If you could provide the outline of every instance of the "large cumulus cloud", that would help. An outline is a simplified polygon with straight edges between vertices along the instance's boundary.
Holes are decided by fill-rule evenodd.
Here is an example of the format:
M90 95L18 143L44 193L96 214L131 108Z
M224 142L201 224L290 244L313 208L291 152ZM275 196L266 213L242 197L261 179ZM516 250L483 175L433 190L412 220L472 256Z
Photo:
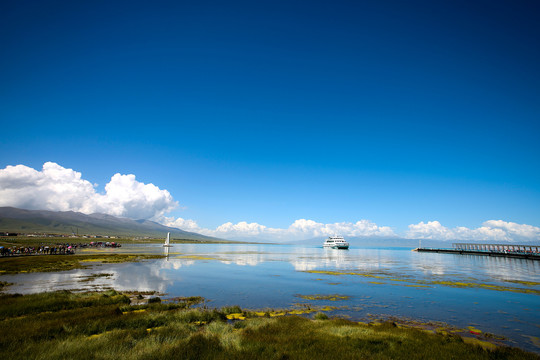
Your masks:
M421 239L448 240L488 241L516 241L520 240L529 241L536 241L540 240L540 228L525 224L519 224L512 222L508 222L501 220L488 220L483 223L481 227L472 229L465 227L461 227L449 228L444 226L438 221L421 222L417 224L411 224L405 235L406 238Z
M8 166L4 169L0 169L0 206L10 206L28 209L43 209L57 211L66 211L71 210L89 214L98 212L118 216L140 219L158 218L176 208L178 204L167 190L163 190L152 184L145 184L137 181L135 175L129 175L115 174L105 187L105 193L98 193L94 185L81 177L81 173L61 166L53 162L46 162L41 171L22 165Z
M250 223L243 221L237 223L227 222L214 229L208 229L199 227L195 221L189 220L168 218L166 225L173 226L187 225L190 231L198 232L206 235L232 239L238 239L255 238L279 241L280 240L298 240L330 235L341 234L349 236L382 237L393 237L397 236L390 227L380 226L368 220L361 220L355 223L349 222L344 222L327 224L305 219L299 219L295 221L287 228L272 228L254 222Z

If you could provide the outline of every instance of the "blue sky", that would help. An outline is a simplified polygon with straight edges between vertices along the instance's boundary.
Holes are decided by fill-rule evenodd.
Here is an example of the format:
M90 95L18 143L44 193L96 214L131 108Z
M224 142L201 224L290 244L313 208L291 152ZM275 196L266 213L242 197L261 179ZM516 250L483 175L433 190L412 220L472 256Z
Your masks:
M211 229L228 222L245 222L283 229L302 218L325 224L368 220L402 234L412 224L437 220L447 227L478 228L487 220L499 220L538 227L540 223L540 30L537 19L540 9L537 1L361 1L318 2L314 1L142 2L4 1L1 6L0 115L3 136L0 142L0 168L20 164L40 171L47 161L81 173L83 179L99 184L95 191L102 193L114 174L134 174L139 182L168 190L179 206L165 215L195 220L200 228Z

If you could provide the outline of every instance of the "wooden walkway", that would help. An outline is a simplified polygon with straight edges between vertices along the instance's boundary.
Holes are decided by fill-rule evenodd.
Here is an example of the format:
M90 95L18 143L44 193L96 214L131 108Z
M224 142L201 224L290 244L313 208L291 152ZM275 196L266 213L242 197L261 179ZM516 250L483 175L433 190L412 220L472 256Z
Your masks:
M531 253L523 252L508 252L492 250L491 251L479 250L446 249L420 248L417 248L412 251L425 252L431 252L452 254L463 255L477 255L497 257L502 257L515 258L536 260L540 260L540 253L536 253L532 252Z

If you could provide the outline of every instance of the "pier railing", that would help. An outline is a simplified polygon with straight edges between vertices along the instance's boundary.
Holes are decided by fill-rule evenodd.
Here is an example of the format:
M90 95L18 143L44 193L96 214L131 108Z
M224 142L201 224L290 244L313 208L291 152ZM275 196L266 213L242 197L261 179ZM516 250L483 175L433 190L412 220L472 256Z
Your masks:
M412 250L419 252L430 252L465 255L479 255L499 257L505 257L527 259L540 260L540 245L495 244L463 243L453 243L453 249L424 248L420 247Z
M453 243L452 245L455 250L465 251L486 252L492 253L515 254L540 254L540 246L534 245L528 245L506 244L490 244L468 243Z

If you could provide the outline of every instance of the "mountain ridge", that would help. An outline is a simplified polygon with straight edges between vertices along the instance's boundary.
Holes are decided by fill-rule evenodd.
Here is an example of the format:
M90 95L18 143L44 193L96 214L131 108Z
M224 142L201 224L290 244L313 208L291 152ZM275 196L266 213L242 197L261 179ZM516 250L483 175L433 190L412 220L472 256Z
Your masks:
M164 237L166 233L170 232L172 237L195 240L222 240L200 234L166 226L150 220L144 219L134 220L101 213L87 214L71 211L30 210L11 207L0 207L0 232L67 234L78 233L82 235L102 235L126 237L133 236Z

